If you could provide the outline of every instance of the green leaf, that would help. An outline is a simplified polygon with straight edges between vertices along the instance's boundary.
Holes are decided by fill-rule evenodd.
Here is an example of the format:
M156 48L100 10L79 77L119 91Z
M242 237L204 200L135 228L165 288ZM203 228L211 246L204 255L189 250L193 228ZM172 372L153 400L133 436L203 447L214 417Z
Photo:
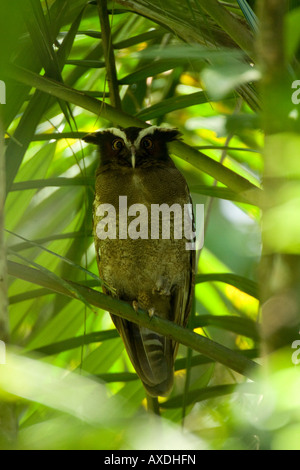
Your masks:
M300 15L300 8L296 8L288 13L285 18L285 36L286 42L285 40L286 53L289 61L291 61L293 57L296 53L299 46L300 40L300 31L299 27Z
M199 402L210 399L234 393L236 390L236 384L229 384L227 385L221 385L208 387L201 389L193 390L189 392L186 398L188 404ZM161 407L167 409L172 408L176 408L181 405L183 397L179 395L175 397L165 401L160 404ZM252 384L245 384L239 388L240 393L242 390L246 393L260 393L256 385Z
M247 200L240 195L231 190L227 188L214 186L198 185L194 185L190 187L191 194L192 193L200 194L216 198L239 202L247 202Z
M64 62L68 65L74 65L87 68L101 68L105 67L105 63L104 61L90 60L79 60L69 59L71 60L67 60Z
M76 298L83 302L89 309L94 310L90 303L86 300L74 285L69 282L62 279L54 273L42 266L32 261L9 249L8 248L8 253L20 259L25 262L26 262L39 269L41 273L61 286L62 290L66 290L67 291Z
M166 99L161 102L147 108L137 113L136 117L146 120L150 120L155 118L159 116L163 116L173 111L205 103L209 101L204 92L199 92L188 95L181 96L177 96L167 99Z
M166 48L162 48L158 46L152 46L142 51L132 54L134 58L153 59L159 57L158 64L161 65L163 61L162 59L170 61L173 60L177 60L178 65L185 63L192 60L197 62L201 61L203 62L208 60L214 62L219 62L226 63L226 61L241 60L245 58L245 54L240 50L225 48L220 49L204 47L198 45L188 44L179 44L175 45L170 45ZM149 64L148 68L150 68Z
M245 84L254 82L260 80L261 74L257 68L247 64L238 62L234 63L232 62L229 68L228 64L224 65L219 65L208 67L203 70L202 75L206 88L208 94L212 99L217 101L229 95L233 91Z
M13 304L21 302L38 298L38 297L48 295L54 293L50 290L48 289L44 289L40 288L42 289L35 289L25 292L12 296L8 298L9 302L9 305L13 305Z
M125 382L138 381L139 377L135 373L123 372L121 373L110 373L96 374L96 377L102 381L107 382L105 383L120 382Z
M258 19L254 12L246 0L236 0L239 5L245 17L253 32L257 33L259 28Z
M145 123L118 110L107 104L100 108L100 102L77 91L52 80L41 77L28 71L14 67L9 68L10 76L25 83L29 83L39 88L47 93L51 93L97 114L101 111L101 116L106 119L116 122L120 125L126 127L134 126L141 127L146 127ZM247 192L249 203L253 200L256 204L260 204L260 191L248 181L212 159L179 141L170 143L171 150L182 158L198 168L206 172L236 191L243 192Z
M93 273L89 271L81 266L80 266L71 260L52 251L46 248L42 245L41 244L34 241L29 240L15 233L8 230L4 230L9 234L22 240L32 247L36 247L42 250L51 255L56 257L61 261L69 265L78 270L91 277L97 282L101 285L105 285L108 290L109 286ZM12 246L9 251L12 253L16 254L18 252L15 252Z
M256 376L257 364L249 360L225 347L206 338L181 327L169 321L154 315L151 319L147 313L139 309L137 312L127 303L76 284L73 289L69 287L70 282L65 283L60 279L56 279L56 276L46 273L44 269L33 269L16 263L8 262L8 272L13 275L21 279L25 279L38 285L52 289L57 292L72 298L84 298L85 303L93 305L106 310L130 321L137 323L161 334L170 336L176 341L194 349L215 360L218 361L234 370L251 378Z
M259 295L258 294L258 287L257 283L251 280L241 276L235 274L229 273L215 273L211 274L196 274L196 283L209 282L221 282L229 284L248 294L249 295L254 297L258 299Z
M35 240L35 241L38 245L39 246L45 243L56 240L62 240L74 238L78 238L83 239L87 236L91 237L93 236L92 231L88 232L89 233L82 231L78 231L76 232L69 232L61 234L55 234ZM28 249L32 247L32 243L30 241L16 244L13 244L9 247L15 252L16 252Z
M50 143L49 145L45 145L40 148L29 161L24 164L18 173L18 179L25 180L30 180L34 177L39 178L44 178L48 170L50 164L54 157L56 149L56 143ZM6 227L7 227L13 230L17 225L23 214L30 203L36 191L28 191L26 194L22 193L8 194L6 202ZM8 161L8 168L12 168L12 164L17 162L13 159ZM30 104L28 108L31 108ZM24 124L26 128L25 121ZM22 211L19 209L22 208ZM13 173L11 173L12 177Z
M44 95L38 91L36 91L30 101L26 109L21 118L19 125L14 133L13 137L10 141L6 150L6 159L7 163L6 172L6 188L8 192L17 174L30 141L33 137L36 129L40 121L41 117L49 106L50 102L50 95Z
M49 109L51 101L49 95L44 95L37 90L34 94L21 118L20 122L15 132L13 137L10 141L6 151L7 166L6 169L6 189L8 192L14 180L26 151L44 112ZM59 64L62 64L66 55L70 49L74 39L80 20L80 16L79 16L59 49L57 59ZM53 35L57 34L59 28L59 24L57 20L54 27ZM36 64L33 69L37 70L40 65L34 54L33 56ZM53 58L54 68L55 74L57 71L56 58ZM30 88L35 85L29 82L27 84ZM38 27L35 30L38 35ZM52 40L51 43L51 51L52 49Z
M153 0L149 3L139 0L130 0L130 9L153 20L155 22L163 25L175 33L175 35L182 39L186 42L194 44L211 44L211 39L212 33L208 29L208 21L199 12L198 8L193 7L193 15L190 10L181 0L166 0L163 4L158 0ZM232 15L221 5L215 0L197 0L201 7L208 15L210 20L213 19L213 24L215 28L220 27L222 33L226 32L226 35L222 34L214 34L215 45L223 46L225 38L232 38L235 43L249 54L253 54L253 40L252 36L246 27L237 18ZM124 6L124 0L116 0L120 5Z
M168 32L162 29L156 29L154 30L140 34L118 42L115 42L113 45L114 49L121 49L128 48L135 45L140 43L162 38Z
M119 84L133 84L146 79L162 73L167 71L173 69L182 64L182 60L176 60L158 60L149 64L138 70L120 79L119 80Z
M239 335L245 336L253 339L256 341L260 341L259 329L259 325L255 322L248 318L235 316L225 315L199 315L195 317L194 324L194 328L199 327L212 326L233 332Z
M200 365L210 364L210 363L214 362L212 359L208 358L203 355L194 355L191 357L191 361L190 366L193 367ZM260 353L258 349L250 349L246 350L238 350L238 353L242 355L251 359L255 359L255 358L259 357ZM175 371L185 370L186 366L186 358L177 358L175 362Z
M113 329L114 330L101 331L83 335L83 336L76 337L54 343L50 344L34 349L28 351L38 353L45 355L51 355L58 354L64 351L71 350L88 344L95 343L100 343L107 340L114 339L119 337L117 330Z
M39 189L47 187L58 187L56 188L67 186L93 186L95 182L95 177L82 177L70 178L58 177L56 178L52 178L40 180L37 179L33 180L21 181L13 184L11 188L11 192L18 191L22 191L32 189Z

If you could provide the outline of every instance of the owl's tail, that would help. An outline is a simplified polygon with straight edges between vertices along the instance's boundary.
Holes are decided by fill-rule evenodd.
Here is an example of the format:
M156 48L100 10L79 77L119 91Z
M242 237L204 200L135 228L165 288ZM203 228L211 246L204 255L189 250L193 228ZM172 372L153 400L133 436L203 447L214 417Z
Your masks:
M169 394L172 388L173 384L174 350L174 342L162 335L156 333L144 327L140 327L133 323L111 314L112 319L122 338L131 361L148 394L152 396L165 396Z
M144 327L139 328L144 351L139 355L139 362L142 370L141 379L149 395L154 396L164 396L169 393L173 385L173 355L172 344L170 340L164 336L156 333Z

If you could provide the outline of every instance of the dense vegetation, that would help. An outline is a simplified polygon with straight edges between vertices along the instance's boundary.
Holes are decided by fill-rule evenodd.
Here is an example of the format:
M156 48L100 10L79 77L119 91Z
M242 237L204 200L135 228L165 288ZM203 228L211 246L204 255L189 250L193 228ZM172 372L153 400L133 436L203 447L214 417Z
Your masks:
M195 0L94 0L2 0L0 7L0 313L0 338L6 345L6 365L0 365L0 448L56 449L299 449L299 324L300 231L299 186L299 75L300 9L297 1ZM170 144L171 155L189 183L194 203L205 204L205 242L198 255L195 300L187 331L154 317L151 328L182 341L175 366L175 385L171 396L147 405L144 391L106 310L149 326L147 315L101 293L92 237L92 208L98 153L80 140L88 132L113 125L145 127L148 123L179 128L183 141Z

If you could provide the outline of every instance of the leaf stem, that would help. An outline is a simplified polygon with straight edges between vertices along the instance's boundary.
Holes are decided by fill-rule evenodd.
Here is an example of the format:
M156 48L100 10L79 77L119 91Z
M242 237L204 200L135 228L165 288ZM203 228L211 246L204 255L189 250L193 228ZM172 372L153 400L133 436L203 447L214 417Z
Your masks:
M140 309L136 312L129 303L116 299L102 293L97 292L84 286L73 283L75 289L89 304L110 312L127 320L141 325L189 347L245 376L251 379L257 378L258 364L220 344L217 343L203 336L199 335L172 322L157 316L150 318L147 312ZM56 292L72 298L76 298L75 294L64 286L64 285L53 278L48 277L44 272L24 265L9 261L8 266L9 274L16 277L49 289Z
M121 109L121 101L119 93L119 89L117 75L113 46L112 45L112 38L107 7L107 0L97 0L100 21L101 27L101 34L106 67L108 85L111 105L117 109Z

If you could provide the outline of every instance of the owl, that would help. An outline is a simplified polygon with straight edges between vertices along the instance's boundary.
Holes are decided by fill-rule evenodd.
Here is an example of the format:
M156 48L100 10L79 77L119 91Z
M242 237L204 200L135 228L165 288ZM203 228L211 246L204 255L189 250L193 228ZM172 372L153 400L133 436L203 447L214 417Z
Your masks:
M145 129L136 127L122 128L112 128L86 135L83 141L98 145L100 152L100 163L96 175L94 209L94 238L97 262L100 276L113 290L105 292L128 302L136 309L141 308L147 311L150 316L156 315L185 327L191 308L194 282L195 251L187 249L186 240L180 233L181 225L187 216L192 220L192 212L186 212L187 207L191 208L190 194L186 181L169 156L167 143L179 138L180 133L175 129L169 129L152 126ZM179 345L174 341L149 329L111 314L112 319L124 343L130 359L148 394L152 396L167 396L173 387L174 363ZM176 210L186 215L175 220Z

